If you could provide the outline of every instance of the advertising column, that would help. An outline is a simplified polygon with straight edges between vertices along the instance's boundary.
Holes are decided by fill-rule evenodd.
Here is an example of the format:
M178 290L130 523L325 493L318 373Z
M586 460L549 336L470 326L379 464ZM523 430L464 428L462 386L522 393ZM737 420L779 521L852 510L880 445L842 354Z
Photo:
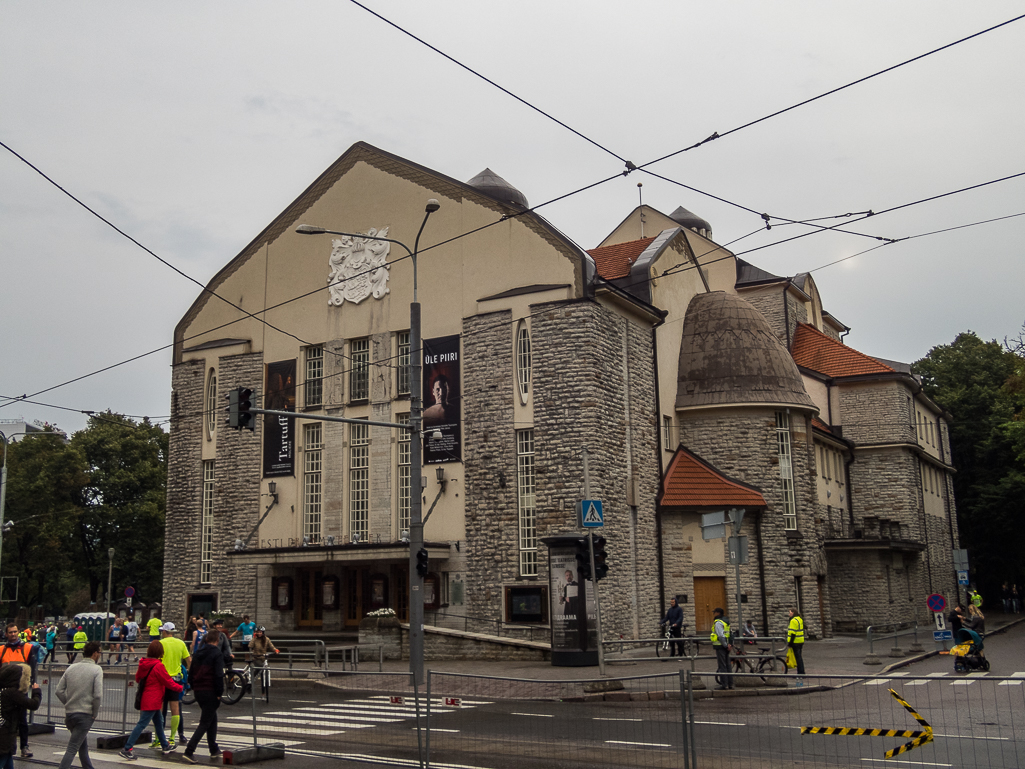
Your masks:
M577 545L580 535L562 535L541 540L549 547L549 561L551 637L551 661L553 666L598 666L596 622L593 583L580 579L577 569Z

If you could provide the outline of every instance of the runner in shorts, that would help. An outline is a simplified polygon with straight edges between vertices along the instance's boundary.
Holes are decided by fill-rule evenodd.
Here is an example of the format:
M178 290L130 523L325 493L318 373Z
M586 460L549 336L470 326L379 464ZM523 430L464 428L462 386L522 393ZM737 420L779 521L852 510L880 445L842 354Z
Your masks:
M130 656L134 651L134 645L137 640L139 631L139 626L132 616L124 625L126 631L125 640L125 649L129 653L128 660L134 659Z
M243 622L239 624L235 631L228 638L233 638L238 635L241 635L241 650L248 655L250 645L256 627L256 623L251 621L248 615L243 615Z

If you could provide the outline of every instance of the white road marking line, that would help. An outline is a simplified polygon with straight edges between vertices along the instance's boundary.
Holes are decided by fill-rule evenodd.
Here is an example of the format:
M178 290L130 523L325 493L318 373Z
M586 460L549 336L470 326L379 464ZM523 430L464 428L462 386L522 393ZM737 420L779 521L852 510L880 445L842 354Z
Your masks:
M551 714L524 713L520 712L514 712L509 715L515 715L533 717L537 717L554 718L555 716Z
M952 764L903 760L887 759L862 758L861 761L870 762L874 762L891 763L900 765L919 766L953 767Z
M594 717L593 720L600 721L628 722L642 722L644 719L636 718L614 718L598 717Z
M974 684L976 679L986 676L988 673L984 672L976 672L968 673L967 678L953 681L949 684L952 686L966 686Z
M298 700L290 699L289 702L297 703L310 704L315 704L319 701L313 700Z
M479 701L460 698L462 706L473 706L490 705L494 703L487 701ZM368 700L379 701L388 701L391 695L375 695L366 699ZM442 704L444 704L444 697L432 697L430 701ZM415 698L409 695L403 695L411 701Z
M887 684L895 677L901 677L909 675L908 671L888 674L886 677L865 682L864 686L879 686Z
M613 744L637 746L666 748L673 747L669 744L668 744L622 741L608 740L604 744Z
M300 709L303 711L281 711L270 713L264 713L265 716L286 717L302 717L319 718L325 720L352 719L350 720L386 723L395 723L406 719L399 717L386 717L378 715L364 715L357 713L349 713L337 711L319 712L306 712L310 709ZM250 718L250 716L228 717L234 720Z
M695 721L694 724L709 725L715 725L738 726L742 727L747 725L744 723L725 722L703 721Z
M332 753L322 753L318 752L317 755L329 755L353 760L407 767L419 767L419 761L416 759L409 759L391 758L374 755L366 754ZM431 761L431 766L437 769L486 769L488 768L471 765L448 764Z
M416 707L409 705L396 705L392 706L386 705L363 703L356 705L345 703L324 703L320 708L351 710L355 709L366 712L394 713L406 713L415 715L416 711ZM445 708L432 706L431 713L445 713L454 712L456 708ZM421 705L421 712L426 712L426 707Z
M282 732L292 734L296 733L295 727L281 726L273 726L260 724L259 729L260 732ZM333 735L342 733L343 729L321 729L305 728L301 733L305 735ZM251 724L239 724L218 722L218 730L224 729L237 731L241 730L252 732L252 728Z
M903 686L917 686L929 684L929 680L920 680L907 681ZM939 673L931 673L927 674L927 679L932 679L946 677L948 674L944 671Z
M452 733L459 733L461 730L451 729L442 729L434 727L430 730L433 732ZM418 727L411 727L411 729L415 731Z
M376 725L372 723L361 723L353 721L339 720L328 721L324 720L294 719L288 719L277 718L273 719L260 719L261 729L263 724L275 725L306 726L318 726L334 728L372 728ZM230 720L239 720L244 719L248 721L251 729L251 720L244 717L234 717ZM227 725L235 727L244 726L244 724L235 724L228 720Z
M941 737L949 739L972 739L979 740L1002 741L1008 741L1012 738L1004 737L990 737L967 735L959 735L937 734L934 733L934 737Z
M1018 686L1022 685L1023 681L1019 680L1012 681L1003 681L997 684L999 686ZM1016 679L1025 679L1025 672L1013 672L1010 677Z

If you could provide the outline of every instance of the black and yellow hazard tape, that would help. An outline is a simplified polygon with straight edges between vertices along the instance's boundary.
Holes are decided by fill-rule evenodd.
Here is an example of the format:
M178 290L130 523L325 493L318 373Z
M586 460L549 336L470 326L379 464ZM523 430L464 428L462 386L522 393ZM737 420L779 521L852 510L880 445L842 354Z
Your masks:
M817 734L841 736L871 736L916 738L928 735L931 731L892 730L880 729L826 727L801 727L801 734Z
M895 690L889 689L890 694L913 716L923 728L923 730L896 730L841 727L801 727L801 734L815 734L839 736L860 736L899 737L912 738L910 742L886 752L884 758L890 758L934 741L933 730L929 723L907 702L900 697Z

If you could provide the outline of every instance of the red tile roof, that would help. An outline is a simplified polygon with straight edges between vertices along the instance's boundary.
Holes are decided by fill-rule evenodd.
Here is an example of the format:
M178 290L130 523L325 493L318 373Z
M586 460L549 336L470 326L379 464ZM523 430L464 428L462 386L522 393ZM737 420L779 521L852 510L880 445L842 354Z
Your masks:
M753 487L730 479L680 445L667 470L659 503L665 507L712 507L719 506L766 507L765 499L759 491Z
M588 251L596 263L598 274L607 280L628 277L630 273L630 268L633 263L655 238L654 237L592 249Z
M828 433L832 433L832 428L823 421L817 417L813 417L812 421L813 427Z
M893 369L875 359L847 346L824 334L807 324L798 324L793 343L791 353L798 366L832 377L856 376L861 375L895 373Z

